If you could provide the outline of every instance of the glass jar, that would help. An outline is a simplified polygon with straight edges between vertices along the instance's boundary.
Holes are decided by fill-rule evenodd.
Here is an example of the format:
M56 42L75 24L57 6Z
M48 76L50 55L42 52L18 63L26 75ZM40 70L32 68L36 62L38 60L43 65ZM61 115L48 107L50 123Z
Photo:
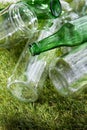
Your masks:
M74 49L68 54L59 58L55 59L51 64L49 68L49 76L52 83L57 90L60 94L65 96L66 95L73 95L74 93L78 94L83 90L86 88L87 88L87 43L83 43L85 44L81 45L78 47Z
M0 47L6 47L4 48L12 47L17 44L24 41L29 40L31 41L32 37L33 37L35 32L36 32L38 26L38 22L37 18L35 14L30 6L23 2L17 2L19 3L12 4L8 7L0 12Z
M53 56L54 58L55 52L56 51L52 51L50 55L50 52L46 52L36 56L31 56L30 51L29 53L28 43L27 43L17 63L11 76L9 77L7 85L8 90L10 91L12 95L21 101L28 102L33 102L37 100L39 95L40 95L42 90L43 90L44 83L47 77L48 64L49 64L52 58Z

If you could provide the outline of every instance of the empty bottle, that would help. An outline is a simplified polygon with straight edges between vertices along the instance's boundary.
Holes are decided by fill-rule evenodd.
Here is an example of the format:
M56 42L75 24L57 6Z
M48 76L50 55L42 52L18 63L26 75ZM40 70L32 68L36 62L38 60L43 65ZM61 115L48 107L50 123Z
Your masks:
M79 93L87 88L87 42L74 49L68 54L59 58L55 58L55 60L53 60L49 68L49 75L51 82L60 94L64 96L72 95L77 94L75 95L79 94Z
M33 44L29 46L30 51L32 55L35 55L48 50L58 47L63 46L74 46L79 45L86 41L87 41L87 16L82 16L84 17L79 18L68 23L65 23L57 32L50 36L38 42L34 42Z
M30 6L29 7L26 3L20 2L18 3L12 4L8 7L0 12L0 47L7 47L5 48L11 47L21 42L23 42L23 40L30 39L31 42L31 40L34 35L36 31L38 26L38 22L37 17Z
M42 90L43 90L44 83L47 77L48 64L49 64L52 58L53 56L54 58L55 52L56 51L52 51L51 55L50 52L43 53L37 56L31 56L31 55L28 48L28 43L27 43L21 55L13 72L11 76L9 77L7 87L9 91L10 91L12 95L21 101L28 102L33 102L37 100L39 95L40 95Z

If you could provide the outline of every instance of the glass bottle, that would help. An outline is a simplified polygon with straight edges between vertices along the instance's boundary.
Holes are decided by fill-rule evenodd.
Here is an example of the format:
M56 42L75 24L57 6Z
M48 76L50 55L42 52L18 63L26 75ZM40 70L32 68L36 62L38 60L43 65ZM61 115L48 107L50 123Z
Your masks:
M47 0L49 1L45 0L21 0L27 3L29 5L31 5L38 18L39 19L43 19L44 20L45 19L56 18L60 15L62 11L61 4L59 0Z
M37 56L31 56L31 55L28 48L28 43L27 43L21 55L13 72L11 76L9 77L7 85L8 90L10 91L12 95L21 101L28 102L33 102L37 100L40 95L42 90L43 90L44 83L47 77L48 65L49 64L50 64L52 57L56 56L55 55L55 51L52 51L50 55L50 52L46 52L41 54Z
M87 41L87 16L83 16L83 17L77 19L70 22L66 23L55 33L50 36L49 36L46 38L37 42L35 42L31 45L29 45L29 48L32 55L35 55L48 50L58 47L65 46L74 46L79 45L86 41Z
M5 48L11 47L21 42L23 42L24 39L25 41L29 39L31 42L31 40L34 35L36 31L38 26L38 22L36 14L35 14L30 6L25 3L21 2L17 2L19 3L12 4L0 12L0 47L7 47Z
M53 60L49 68L49 76L52 83L59 93L64 96L78 94L82 91L86 89L87 87L87 42L83 44L78 47L77 47L74 49L68 54L59 58L55 58L55 60Z

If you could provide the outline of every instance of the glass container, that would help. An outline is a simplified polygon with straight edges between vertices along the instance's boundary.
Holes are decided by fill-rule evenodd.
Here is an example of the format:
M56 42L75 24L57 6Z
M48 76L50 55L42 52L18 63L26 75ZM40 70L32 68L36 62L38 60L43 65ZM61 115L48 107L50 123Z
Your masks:
M21 101L28 102L32 102L36 101L41 93L41 92L43 89L44 83L46 79L47 75L48 65L50 62L52 58L53 56L54 58L55 52L56 51L52 51L50 55L50 52L46 52L36 56L32 56L30 52L29 51L28 47L28 43L27 43L21 55L13 72L11 76L9 77L7 85L8 90L12 93L12 95Z
M12 4L0 12L0 47L6 47L4 48L13 47L15 45L24 41L30 40L31 42L31 40L34 35L36 31L38 26L38 22L37 17L30 6L25 3L21 2L17 2L19 3Z
M78 47L77 47L74 49L68 54L59 58L55 58L52 62L49 68L49 75L51 82L59 93L64 96L72 95L76 94L80 94L79 93L87 88L87 42L83 44Z

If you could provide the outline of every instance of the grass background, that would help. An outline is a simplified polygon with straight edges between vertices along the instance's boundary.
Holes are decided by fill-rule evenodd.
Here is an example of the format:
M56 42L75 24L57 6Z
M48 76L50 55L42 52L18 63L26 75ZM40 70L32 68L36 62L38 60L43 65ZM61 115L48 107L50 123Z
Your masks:
M0 49L0 130L87 130L87 92L86 90L79 95L75 97L63 97L58 94L54 89L52 85L51 85L49 81L49 76L44 86L43 95L40 96L38 100L34 103L27 103L21 102L14 98L9 92L6 87L7 80L8 78L11 74L16 64L20 54L23 49L24 45L23 45L20 47L20 44L17 48L15 47L12 49L8 50L4 49ZM6 6L8 4L6 3L5 5L1 4L0 7L2 8Z

